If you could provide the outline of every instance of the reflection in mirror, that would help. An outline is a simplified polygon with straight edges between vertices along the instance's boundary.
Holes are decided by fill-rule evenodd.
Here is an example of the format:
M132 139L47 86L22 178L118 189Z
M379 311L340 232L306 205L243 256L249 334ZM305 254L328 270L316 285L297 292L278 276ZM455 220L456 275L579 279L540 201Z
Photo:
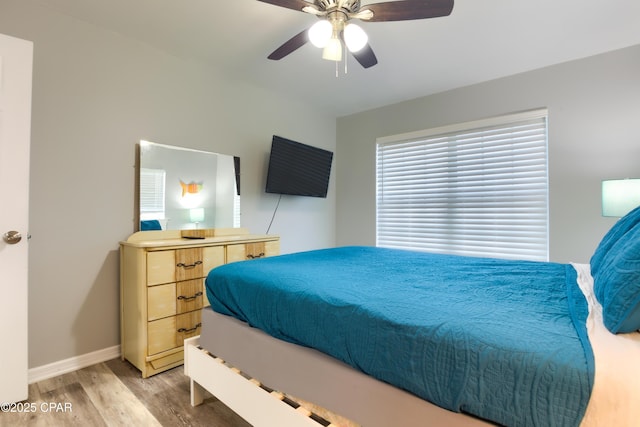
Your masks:
M139 230L176 230L202 228L223 228L240 227L240 162L238 157L141 141L139 147L138 200Z

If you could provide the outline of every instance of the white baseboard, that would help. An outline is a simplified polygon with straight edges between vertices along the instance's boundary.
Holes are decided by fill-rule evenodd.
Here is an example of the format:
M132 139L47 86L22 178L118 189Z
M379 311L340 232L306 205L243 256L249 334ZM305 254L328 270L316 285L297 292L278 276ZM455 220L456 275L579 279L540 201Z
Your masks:
M29 369L28 372L28 380L29 384L33 383L67 373L109 360L119 357L121 353L120 346L119 345L107 348L82 355L62 360L45 365Z

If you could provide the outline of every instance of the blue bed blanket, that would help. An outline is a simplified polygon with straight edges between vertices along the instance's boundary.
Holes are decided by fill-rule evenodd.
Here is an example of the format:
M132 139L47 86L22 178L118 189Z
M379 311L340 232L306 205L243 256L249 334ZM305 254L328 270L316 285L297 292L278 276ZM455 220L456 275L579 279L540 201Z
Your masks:
M576 273L572 266L563 264L454 256L369 247L343 247L227 264L212 270L206 280L207 296L214 310L240 319L280 339L318 349L374 377L408 391L449 410L468 413L499 424L511 426L579 426L589 400L594 374L594 361L586 330L587 304L576 283Z

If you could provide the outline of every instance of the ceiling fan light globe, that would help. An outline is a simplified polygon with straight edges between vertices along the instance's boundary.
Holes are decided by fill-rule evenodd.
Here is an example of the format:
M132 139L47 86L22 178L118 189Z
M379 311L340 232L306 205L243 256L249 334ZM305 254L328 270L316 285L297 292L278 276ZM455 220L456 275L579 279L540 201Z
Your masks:
M320 20L310 27L308 31L309 41L315 46L319 48L324 48L328 43L331 38L333 29L331 23L326 20Z
M342 44L340 40L336 38L331 38L327 44L324 48L322 58L324 59L338 62L342 60Z
M368 36L361 27L355 24L349 23L344 29L344 35L345 43L350 52L357 52L366 46L368 40Z

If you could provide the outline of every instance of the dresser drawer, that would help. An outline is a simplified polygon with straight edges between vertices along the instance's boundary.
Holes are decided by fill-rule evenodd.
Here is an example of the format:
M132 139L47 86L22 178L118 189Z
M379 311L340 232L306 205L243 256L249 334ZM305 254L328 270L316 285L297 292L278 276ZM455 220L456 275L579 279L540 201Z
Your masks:
M165 251L153 251L147 253L147 285L153 285L165 283L175 282L176 278L175 274L176 268L176 260L175 256L176 254L174 250L169 250Z
M209 246L202 248L203 252L203 276L206 277L210 270L221 265L225 264L225 253L224 246Z
M204 294L204 287L203 283L204 279L196 279L181 282L161 285L151 286L147 288L147 305L148 320L154 320L203 308Z
M151 286L147 288L147 320L155 320L166 317L171 316L176 314L176 296L177 292L175 283L171 283L169 284Z
M227 262L233 262L261 258L266 256L265 250L265 246L264 242L259 242L257 243L238 244L228 245L227 248Z
M148 322L148 354L149 356L178 347L182 346L184 339L200 334L201 318L201 310L194 311Z
M265 242L260 242L241 244L233 244L227 245L227 263L260 258L277 255L279 254L279 241L269 241Z
M203 276L203 248L197 248L179 249L175 251L176 271L175 275L176 281L180 281L204 277Z
M192 279L199 278L204 276L204 265L203 248L190 248L186 249L159 251L151 251L147 253L147 285L151 286L154 285ZM214 261L207 261L210 264ZM212 255L211 258L216 259Z
M177 283L176 308L176 313L179 314L202 309L204 298L204 281L203 277L198 279L185 281Z

